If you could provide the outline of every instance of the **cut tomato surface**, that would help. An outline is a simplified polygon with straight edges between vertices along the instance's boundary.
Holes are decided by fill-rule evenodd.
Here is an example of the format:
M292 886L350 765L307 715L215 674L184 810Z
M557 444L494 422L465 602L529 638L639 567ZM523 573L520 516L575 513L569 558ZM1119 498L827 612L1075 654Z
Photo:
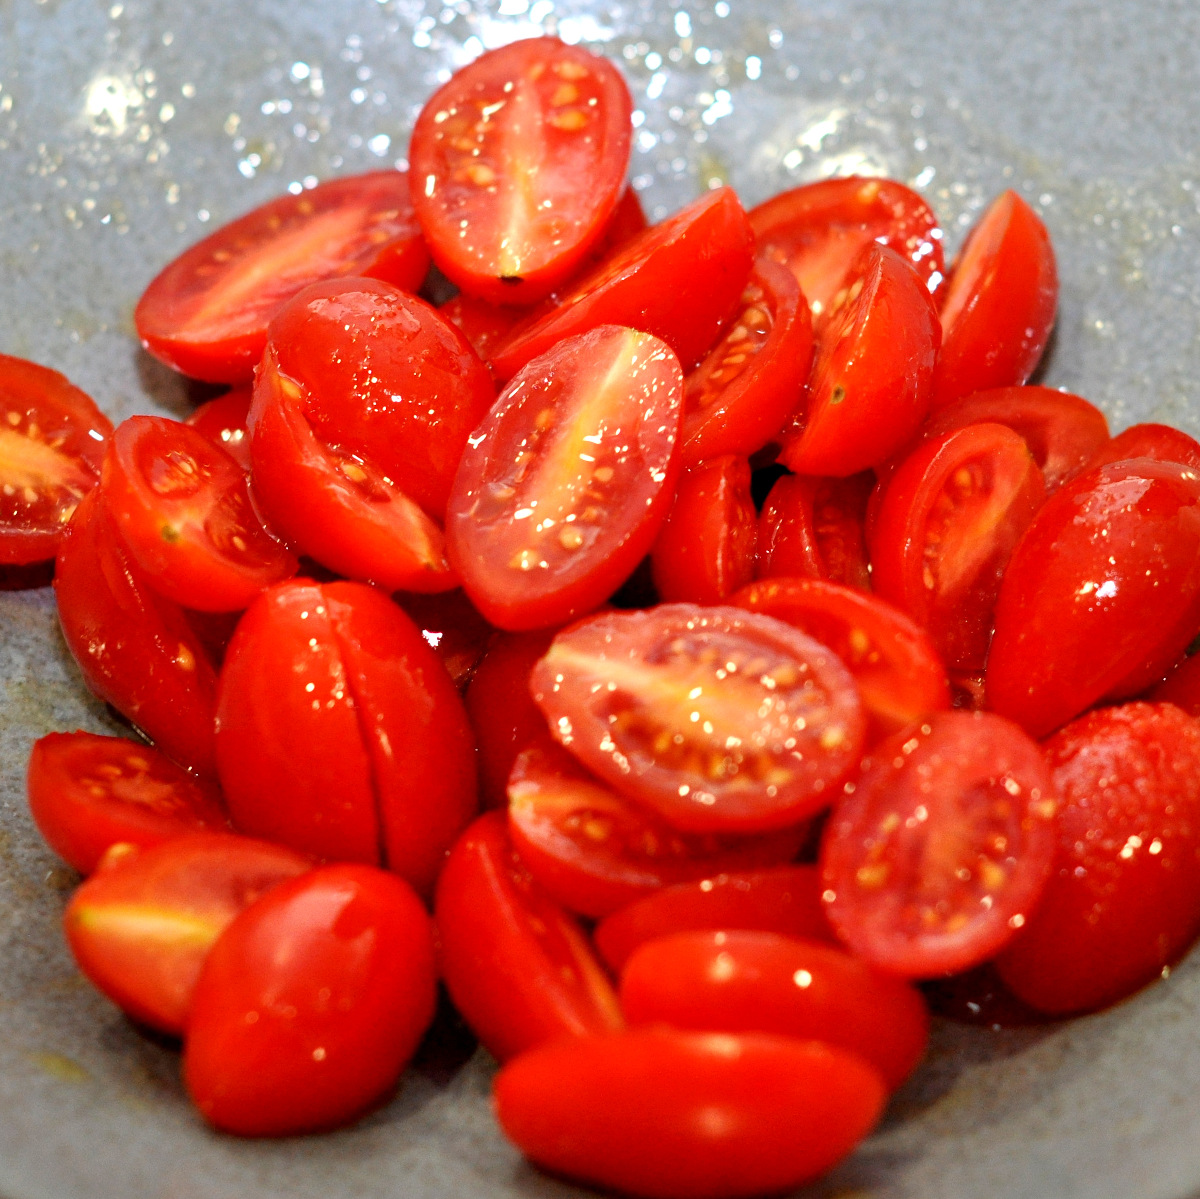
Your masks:
M1106 443L1101 444L1087 464L1089 469L1110 463L1138 458L1148 458L1159 461L1182 464L1200 470L1200 443L1182 431L1165 425L1150 423L1131 426Z
M252 395L252 386L248 384L236 387L225 394L199 405L188 417L185 423L198 430L216 444L227 450L243 469L248 472L251 466L247 426Z
M248 383L265 346L269 322L288 301L310 283L336 276L372 276L410 291L420 287L430 260L412 209L407 176L399 171L383 171L328 182L296 195L284 195L222 227L181 254L152 281L139 301L134 317L140 339L149 352L183 374L213 382Z

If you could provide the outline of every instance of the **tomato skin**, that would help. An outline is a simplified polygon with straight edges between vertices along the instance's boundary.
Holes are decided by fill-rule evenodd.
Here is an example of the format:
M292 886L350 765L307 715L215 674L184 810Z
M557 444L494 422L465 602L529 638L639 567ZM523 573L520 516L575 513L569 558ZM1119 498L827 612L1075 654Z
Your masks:
M839 802L826 826L819 856L827 914L842 940L857 957L890 973L917 978L961 972L994 956L1027 920L1047 881L1054 853L1056 800L1053 782L1038 745L1007 720L989 713L941 712L889 739L873 750L854 789Z
M509 384L473 435L461 461L451 497L446 532L449 558L473 604L498 628L520 630L560 624L596 608L620 586L649 550L670 506L678 472L683 380L678 361L669 347L652 336L610 325L564 341L528 365Z
M50 733L33 743L27 771L27 789L31 814L43 838L57 854L83 875L91 874L109 847L120 842L148 849L173 838L204 829L226 829L228 820L213 791L152 748L124 738L100 736L79 731L70 734Z
M975 391L1024 384L1040 360L1054 322L1058 293L1056 260L1048 232L1030 206L1011 189L996 199L974 226L951 268L949 279L941 294L942 345L932 403L934 410Z
M1105 444L1100 445L1087 465L1089 470L1109 463L1138 458L1148 458L1158 461L1182 464L1200 470L1200 443L1180 430L1160 424L1148 423L1131 426Z
M873 243L854 264L829 310L805 398L791 428L785 430L780 460L795 473L843 477L855 474L886 460L915 434L929 409L941 335L935 304L915 271L894 251Z
M194 378L235 384L249 381L266 343L268 323L279 309L306 286L328 276L369 275L410 291L420 286L430 263L408 196L406 174L389 170L329 181L299 195L283 195L224 226L184 251L154 278L139 301L133 317L144 348L170 367Z
M60 625L66 642L90 690L141 728L170 759L208 777L215 772L213 727L217 679L213 667L179 607L154 594L120 542L97 488L82 499L59 544L54 583Z
M103 868L76 890L64 914L64 929L73 957L89 980L132 1018L174 1035L184 1032L195 986L206 954L236 915L275 885L311 870L312 860L282 846L223 833L194 833L122 857L117 865Z
M1200 657L1194 654L1180 661L1163 681L1151 691L1147 697L1152 702L1173 704L1194 717L1200 717Z
M651 565L655 588L662 602L719 603L753 578L758 520L750 489L751 471L746 457L727 455L706 462L681 474L673 504L652 548Z
M496 633L459 589L435 596L418 593L398 593L392 597L419 628L425 641L432 647L460 692L466 688Z
M1088 713L1053 736L1044 747L1063 802L1057 819L1056 869L1029 924L996 962L1002 980L1019 998L1041 1011L1058 1014L1088 1010L1114 1003L1157 977L1180 957L1200 930L1200 725L1173 705L1137 703Z
M623 188L630 152L632 99L619 71L607 60L551 37L520 40L488 52L458 71L425 103L414 127L410 147L412 201L438 267L465 292L495 304L528 304L542 298L568 277L603 236Z
M920 993L903 981L874 969L830 945L762 931L722 930L679 933L645 943L631 956L622 972L619 993L624 1012L632 1027L657 1024L701 1032L763 1032L822 1042L855 1053L878 1070L889 1090L895 1090L912 1072L925 1052L930 1018Z
M334 1127L352 1120L387 1095L435 1014L436 976L431 921L413 890L397 876L362 865L342 864L319 868L279 886L238 915L209 952L195 990L184 1053L184 1082L193 1101L213 1127L242 1136L284 1136Z
M834 934L825 916L819 876L814 865L786 865L763 870L726 872L707 879L664 887L604 918L595 928L594 939L598 952L613 971L619 974L632 954L646 942L687 931L758 930L807 940L836 941Z
M491 358L497 378L506 379L561 340L606 325L626 325L658 337L671 347L686 370L697 364L714 343L719 332L736 311L754 261L754 237L746 216L732 188L724 187L705 194L663 222L644 231L577 282L561 298L558 307L544 316L535 315L517 327Z
M251 385L242 385L197 407L186 419L185 424L197 429L212 441L226 450L247 473L251 467L247 426L253 391Z
M438 308L439 313L461 330L474 351L483 362L487 362L495 348L502 343L521 318L521 311L486 302L464 293L460 293Z
M502 1131L536 1164L576 1181L650 1199L732 1199L786 1191L818 1176L842 1158L871 1130L883 1107L886 1092L878 1073L855 1055L827 1045L761 1033L709 1034L654 1028L549 1044L521 1056L497 1074L492 1094Z
M441 975L457 1009L489 1051L501 1062L546 1041L617 1030L624 1026L616 995L579 925L536 886L510 844L502 812L488 812L469 826L451 851L438 882L435 905Z
M951 707L951 696L946 672L927 633L901 611L879 597L821 579L785 578L756 581L733 595L730 603L784 621L832 649L854 676L869 722L867 745L871 745L931 713Z
M1139 690L1160 679L1181 656L1200 625L1200 480L1192 468L1141 459L1099 467L1076 478L1048 500L1018 545L1007 568L995 612L995 631L988 657L986 687L988 706L1023 725L1034 736L1045 736L1115 689L1133 682Z
M97 484L105 448L113 427L88 395L70 383L62 374L23 359L0 354L0 417L6 422L0 429L0 455L7 463L0 471L0 483L9 489L0 498L0 566L26 565L54 558L67 521L85 494Z

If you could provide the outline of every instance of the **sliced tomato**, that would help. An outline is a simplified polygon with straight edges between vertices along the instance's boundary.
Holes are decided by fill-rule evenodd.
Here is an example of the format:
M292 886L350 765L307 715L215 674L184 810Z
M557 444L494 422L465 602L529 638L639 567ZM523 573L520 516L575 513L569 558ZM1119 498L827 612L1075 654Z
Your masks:
M49 846L82 875L91 874L109 847L122 841L145 849L201 829L221 830L229 821L214 791L150 747L124 738L101 736L80 731L71 734L51 733L34 742L28 765L27 788L31 815Z
M703 604L719 603L754 577L758 517L751 494L751 471L746 457L725 455L685 471L680 479L673 504L652 549L651 562L654 585L663 602L685 601Z
M263 841L219 833L194 833L122 857L116 866L99 871L76 891L64 915L65 937L78 965L92 983L134 1019L175 1035L184 1032L197 978L208 951L237 914L277 884L312 869L312 860L290 849Z
M214 668L181 609L155 593L123 547L97 489L83 498L62 537L55 566L55 589L60 625L67 645L91 691L143 730L169 758L208 777L214 773L214 718L217 680Z
M1181 708L1193 717L1200 717L1200 657L1194 653L1177 664L1162 682L1151 691L1148 697L1151 701L1170 703Z
M620 196L602 238L593 252L597 259L604 259L645 230L648 226L648 221L636 190L631 186L626 186Z
M749 216L762 253L790 267L818 319L827 314L853 263L872 242L890 247L914 267L929 293L937 292L944 272L942 233L932 209L916 192L893 180L853 176L804 185L774 197L753 209Z
M441 974L454 1004L487 1049L501 1062L546 1041L620 1029L624 1024L615 992L578 923L539 889L511 848L502 812L483 815L468 828L451 851L437 885L435 915L439 938Z
M885 246L871 245L852 266L843 287L833 298L805 397L791 425L784 430L780 461L795 472L816 475L849 476L886 460L912 438L928 412L941 334L934 303L917 274L899 255Z
M599 615L561 632L533 671L531 687L557 738L592 771L622 793L651 807L673 826L691 832L757 832L793 825L825 807L858 759L866 722L853 678L832 651L780 621L736 608L673 604L649 610Z
M410 148L412 201L436 263L463 291L494 303L528 304L545 296L572 273L605 232L624 185L630 153L632 98L619 70L607 60L551 37L517 41L486 53L458 71L426 103L414 126Z
M1089 469L1115 462L1138 458L1148 458L1163 462L1178 463L1200 470L1200 443L1182 431L1165 425L1151 423L1131 426L1106 443L1101 444L1087 464Z
M215 231L170 263L148 286L133 315L142 344L151 354L186 375L215 382L248 383L263 352L269 323L282 306L306 286L324 278L352 275L369 276L415 291L427 272L429 258L409 198L406 173L389 170L329 181L301 194L281 196Z
M417 593L399 593L393 597L420 630L424 639L434 650L459 691L466 688L496 633L459 589L434 596Z
M497 627L523 629L560 624L599 605L619 587L649 549L669 508L678 471L683 382L678 360L668 346L653 336L609 325L562 342L515 377L470 440L454 483L447 524L447 548L453 565L474 605Z
M495 350L505 339L522 317L519 310L489 303L461 292L438 308L439 313L461 330L473 349L482 361L487 362Z
M725 187L707 193L665 221L644 231L567 289L556 308L544 316L535 314L519 325L493 355L492 366L498 378L507 379L560 340L606 325L626 325L657 337L671 346L686 370L698 363L712 346L725 324L735 316L754 261L754 239L747 218L732 188Z
M244 471L250 471L251 465L247 427L253 388L249 385L242 385L214 399L199 405L188 417L185 423L197 429L212 441L228 451Z
M867 740L870 745L929 714L951 707L951 695L945 670L928 635L905 614L881 598L825 580L804 578L786 578L757 581L733 595L729 603L784 621L833 650L853 675L869 720Z
M1009 189L993 202L974 227L953 263L947 284L941 293L942 346L932 404L935 409L976 391L1024 384L1038 364L1053 326L1058 295L1057 267L1049 235L1041 220L1017 193Z
M886 971L909 977L932 977L966 970L994 956L1027 921L1049 877L1054 852L1056 799L1053 781L1038 745L1008 720L988 713L942 712L878 745L866 762L853 791L838 803L826 827L820 857L827 914L841 938L858 957Z
M739 310L722 338L686 380L683 455L685 467L728 453L753 455L778 433L802 399L812 360L812 324L809 310L790 270L760 255L742 295Z
M31 564L54 557L63 530L82 498L97 484L111 424L89 397L57 372L25 360L0 354L0 567Z
M879 511L873 542L873 584L880 595L899 606L928 631L943 660L952 670L982 670L987 656L995 607L1004 571L1022 534L1033 520L1045 497L1044 480L1024 440L1009 428L996 424L971 425L923 443L900 467L890 481Z

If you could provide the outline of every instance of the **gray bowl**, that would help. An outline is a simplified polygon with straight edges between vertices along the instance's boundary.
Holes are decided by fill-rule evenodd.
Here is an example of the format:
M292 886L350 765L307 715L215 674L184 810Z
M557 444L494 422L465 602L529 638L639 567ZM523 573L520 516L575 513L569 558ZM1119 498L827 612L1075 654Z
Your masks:
M992 194L1014 186L1042 213L1055 238L1063 284L1058 329L1043 379L1101 404L1117 427L1152 418L1199 433L1200 314L1200 6L1132 0L928 0L903 5L885 0L718 0L687 9L677 0L382 0L175 4L157 0L0 0L0 350L54 365L91 393L114 420L140 411L186 412L189 389L138 351L130 317L141 288L168 259L209 229L293 184L400 162L420 102L449 69L488 46L543 30L588 43L623 62L639 111L632 175L652 216L659 217L715 181L730 180L749 204L799 182L851 171L885 173L915 184L939 210L951 249ZM37 840L24 802L23 771L31 741L51 729L110 728L104 709L88 697L59 637L49 591L0 593L0 1192L9 1199L313 1199L577 1195L526 1167L498 1135L487 1106L492 1064L446 1020L389 1105L354 1128L326 1137L249 1144L209 1133L184 1100L174 1050L139 1033L81 980L62 944L58 919L74 878ZM1194 956L1163 982L1113 1010L1073 1022L1004 1031L939 1022L929 1062L894 1101L882 1128L810 1196L1017 1199L1180 1199L1200 1192L1200 960Z

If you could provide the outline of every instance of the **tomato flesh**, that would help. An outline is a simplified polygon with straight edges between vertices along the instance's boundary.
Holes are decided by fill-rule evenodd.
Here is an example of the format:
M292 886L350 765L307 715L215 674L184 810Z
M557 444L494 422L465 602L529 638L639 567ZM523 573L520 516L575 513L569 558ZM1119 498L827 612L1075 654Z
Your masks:
M243 385L200 405L188 417L185 423L197 429L212 441L224 448L247 473L251 467L247 426L252 395L252 386Z

